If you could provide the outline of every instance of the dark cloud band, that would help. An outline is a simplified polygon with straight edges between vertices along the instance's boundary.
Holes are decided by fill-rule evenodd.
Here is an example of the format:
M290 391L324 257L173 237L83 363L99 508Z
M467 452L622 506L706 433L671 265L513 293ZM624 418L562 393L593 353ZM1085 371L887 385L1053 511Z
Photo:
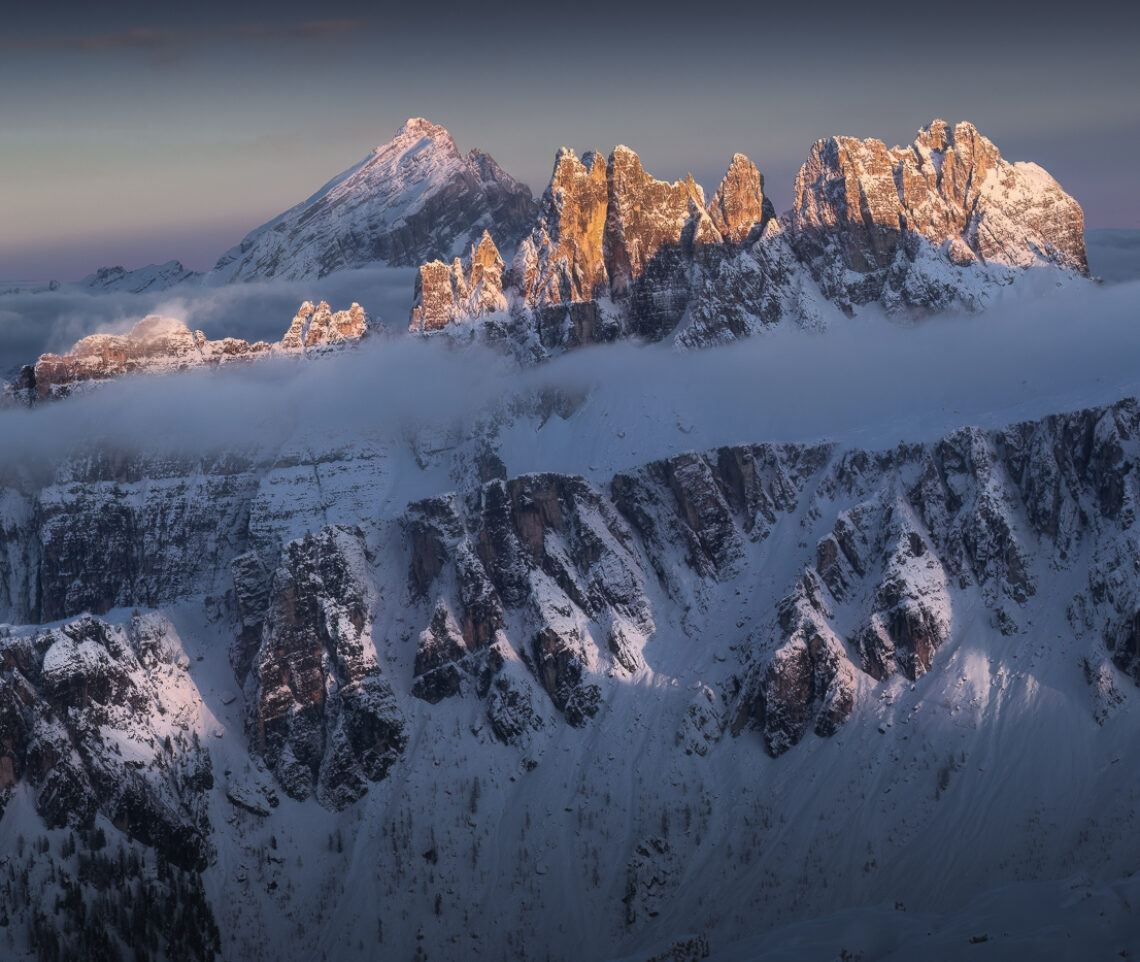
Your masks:
M0 39L0 52L50 52L67 51L89 53L104 53L136 50L150 53L179 50L231 41L273 44L306 42L340 37L366 27L366 21L346 19L313 21L278 26L265 23L250 23L201 28L161 27L137 27L107 34L57 36L45 35Z

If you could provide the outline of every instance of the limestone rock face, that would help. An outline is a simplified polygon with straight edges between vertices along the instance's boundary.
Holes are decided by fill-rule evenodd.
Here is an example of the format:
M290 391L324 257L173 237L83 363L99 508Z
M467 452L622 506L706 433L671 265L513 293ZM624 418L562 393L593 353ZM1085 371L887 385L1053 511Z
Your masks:
M734 157L708 208L713 224L723 239L731 244L739 244L745 241L754 230L761 231L775 215L774 207L764 193L764 179L753 163L744 155L737 153Z
M249 503L258 490L258 475L251 465L236 458L168 459L157 465L139 457L92 457L67 466L48 484L26 497L9 492L9 503L22 505L4 535L4 559L0 564L0 602L6 619L53 621L88 611L101 614L116 606L152 606L190 592L217 588L235 544L240 544L249 519Z
M790 320L810 330L818 326L820 293L790 244L790 233L785 224L770 218L757 239L752 242L756 230L738 246L704 247L701 270L695 273L691 284L692 292L683 324L675 335L675 342L683 348L699 348L729 343L768 330Z
M967 122L951 128L941 120L921 129L912 145L888 149L881 141L835 137L816 143L797 177L792 222L797 250L828 293L861 304L881 297L889 283L897 287L900 262L919 259L915 241L920 238L937 248L957 267L978 262L1016 268L1050 264L1088 274L1081 207L1035 164L1005 162L996 147ZM842 270L852 270L864 278L855 282L838 281Z
M455 259L451 265L436 260L421 266L417 277L414 303L409 330L413 332L431 332L460 319L477 317L508 309L503 292L504 263L489 233L485 231L478 245L473 245L466 260Z
M430 625L420 636L414 667L415 679L412 690L415 696L433 704L462 692L463 677L458 666L467 658L469 651L456 622L445 604L441 601L437 606Z
M333 312L327 303L323 301L316 305L307 300L301 306L290 327L280 342L280 349L286 351L299 351L303 349L335 346L345 342L359 340L368 331L368 319L362 307L354 302L348 310Z
M367 564L359 532L339 527L328 527L286 546L280 567L274 573L258 649L246 682L251 740L290 797L305 798L315 790L321 803L338 809L366 794L369 782L380 781L403 752L407 739L404 720L391 687L380 671L371 634L372 608L378 603L367 575ZM247 597L255 594L238 585L238 591Z
M429 596L453 581L454 590L438 594L431 623L421 636L416 658L417 694L430 701L471 690L485 700L493 730L505 741L516 741L539 723L531 692L536 682L571 725L582 726L597 712L601 697L600 676L603 665L626 673L640 666L638 650L654 629L636 559L631 555L630 532L612 506L581 479L549 474L485 483L461 504L456 498L436 499L413 506L406 520L413 550L408 584L414 596Z
M794 746L811 727L821 737L833 735L847 720L855 705L855 673L841 642L825 624L809 617L796 627L785 644L778 649L765 671L761 690L762 720L760 724L768 752L776 757Z
M511 283L521 308L532 312L541 342L549 347L613 339L621 331L607 320L599 302L611 298L620 301L630 331L656 338L677 324L690 294L686 271L695 247L720 243L722 239L705 207L703 191L691 178L671 184L651 178L632 149L619 145L604 164L598 152L587 152L581 159L564 147L557 155L551 181L540 202L538 223L516 253L511 270ZM432 263L420 268L412 324L414 330L441 329L455 320L488 312L486 305L462 303L472 283L463 276L467 266ZM492 308L500 311L496 297Z
M864 671L881 681L900 671L913 680L929 671L936 650L949 638L952 627L948 576L940 560L929 548L911 505L898 498L894 503L879 501L862 503L840 514L832 531L817 547L817 571L835 599L846 602L855 599L860 579L873 579L872 593L866 603L869 613L854 635Z
M507 337L540 355L628 335L655 341L669 336L686 349L723 343L790 322L813 329L822 325L820 303L832 300L846 314L875 301L890 313L920 316L952 307L979 310L990 295L1033 267L1087 276L1081 207L1035 164L1005 162L996 147L967 122L952 128L937 120L920 131L911 147L889 149L879 141L837 137L817 143L797 176L794 209L777 219L759 171L744 155L736 154L710 203L690 177L672 184L650 177L633 151L619 145L604 165L596 151L577 158L571 150L561 149L534 228L517 250L503 294L513 307L511 326L493 321L485 327L497 341ZM436 317L437 330L478 313L455 300L461 273L442 264L426 265L417 284L417 304ZM430 285L440 292L438 310L426 292Z
M636 472L618 474L610 484L614 503L641 539L653 569L675 597L687 599L691 592L690 571L709 579L729 578L738 571L748 543L764 540L782 515L794 509L807 482L828 462L829 446L793 447L760 445L721 449L705 455L683 454L664 461L653 462Z
M512 179L486 154L476 150L463 157L446 129L415 117L402 126L394 139L333 180L312 197L255 230L222 257L207 278L208 284L255 280L319 278L337 270L378 263L412 266L433 258L456 257L489 226L501 243L515 244L532 225L535 209L529 188Z
M87 615L48 630L27 629L0 637L0 815L21 780L32 786L35 808L49 827L91 828L100 813L129 835L160 850L172 863L200 871L206 864L210 826L203 793L214 785L209 756L187 732L198 721L195 688L183 667L186 663L178 637L165 617L140 614L117 626Z
M683 232L690 218L690 200L704 208L704 193L691 177L671 184L651 177L644 169L637 154L625 146L617 146L610 157L607 169L609 203L605 228L605 250L611 293L619 297L627 293L635 281L652 269L655 262L680 246Z
M537 223L530 236L521 244L513 265L515 281L526 305L531 308L592 300L607 293L609 281L604 253L604 243L609 197L606 166L598 152L589 151L579 160L572 150L562 148L557 155L551 181L540 202Z
M364 309L355 302L346 310L333 312L327 303L304 302L279 343L271 344L261 341L252 344L230 336L216 341L207 339L201 331L191 332L181 320L157 315L146 316L125 335L95 334L81 339L65 355L43 354L33 366L25 367L18 391L11 391L13 401L26 406L44 400L63 397L101 382L134 373L155 374L169 373L200 367L211 367L265 357L275 353L319 353L359 341L371 331L371 323Z
M611 155L607 174L611 193L606 225L606 258L610 279L610 294L625 310L629 332L656 341L677 326L690 297L689 269L697 246L719 243L721 239L705 210L704 192L690 177L672 184L652 178L644 170L636 153L621 145Z
M192 596L225 594L238 579L248 594L237 594L235 617L247 644L257 648L270 582L285 544L332 521L349 521L361 516L378 472L384 469L383 451L358 446L334 455L287 451L261 459L230 452L207 456L92 454L64 463L53 476L31 484L9 465L0 499L0 622L23 623L60 620L87 611L100 615L116 607L158 607ZM326 464L336 465L317 486L313 480ZM241 579L231 576L231 567L240 563Z
M269 349L263 341L252 345L243 340L228 338L218 341L209 341L199 332L192 332L180 320L151 314L140 321L125 335L95 334L82 339L65 355L43 354L33 367L35 396L40 399L67 394L70 386L78 382L105 380L136 372L155 371L173 371L206 364L217 364L258 354Z

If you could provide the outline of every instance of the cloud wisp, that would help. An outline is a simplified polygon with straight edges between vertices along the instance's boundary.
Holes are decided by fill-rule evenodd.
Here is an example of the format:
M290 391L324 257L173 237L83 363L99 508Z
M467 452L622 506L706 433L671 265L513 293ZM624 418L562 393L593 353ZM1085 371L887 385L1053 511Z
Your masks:
M0 53L67 52L98 54L135 51L147 54L159 61L185 54L195 49L226 42L243 42L269 45L305 43L337 38L358 32L368 26L368 21L353 19L334 19L280 25L265 23L249 23L197 28L177 27L136 27L111 33L80 35L47 35L0 38Z

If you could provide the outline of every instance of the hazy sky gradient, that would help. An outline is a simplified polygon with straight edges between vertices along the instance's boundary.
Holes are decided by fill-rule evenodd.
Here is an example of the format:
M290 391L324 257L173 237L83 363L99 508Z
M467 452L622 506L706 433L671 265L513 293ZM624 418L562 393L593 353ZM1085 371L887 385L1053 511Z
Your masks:
M0 279L74 279L104 264L135 266L176 257L201 270L249 230L300 200L391 136L408 116L424 116L450 129L462 150L478 145L540 193L559 144L608 151L619 141L638 150L651 173L672 179L690 170L711 194L734 151L746 152L760 166L779 210L789 205L795 172L814 140L838 132L906 144L917 127L935 117L972 120L1013 160L1035 160L1083 204L1089 226L1140 227L1140 114L1137 15L1105 0L1073 5L1037 3L1029 14L991 3L898 6L819 2L767 10L755 3L630 8L584 1L546 12L533 4L419 4L393 15L380 5L331 2L317 6L276 3L168 5L117 3L113 12L49 2L6 15L0 62Z

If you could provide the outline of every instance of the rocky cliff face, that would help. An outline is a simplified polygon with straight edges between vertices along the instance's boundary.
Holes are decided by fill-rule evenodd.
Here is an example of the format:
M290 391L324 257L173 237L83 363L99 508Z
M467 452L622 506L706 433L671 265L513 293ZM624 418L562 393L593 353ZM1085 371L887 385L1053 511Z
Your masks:
M43 354L34 365L26 367L15 385L7 386L9 403L32 404L45 400L61 398L100 382L132 374L168 373L200 367L211 367L273 355L320 352L358 341L372 329L369 320L361 305L353 303L348 310L333 312L327 303L304 302L280 342L272 344L262 341L251 344L244 340L230 337L210 341L201 331L191 332L181 320L157 315L146 316L124 335L96 334L81 339L65 355Z
M462 157L448 131L423 119L411 119L398 131L395 138L321 189L315 195L254 231L223 256L205 280L209 284L275 278L297 279L322 277L334 271L377 263L410 266L431 258L456 256L489 228L501 244L513 245L528 230L535 213L529 188L511 179L488 155L476 150Z
M527 687L518 680L518 666L525 666L569 724L580 727L597 713L602 696L596 676L608 670L628 674L640 666L637 648L653 630L638 559L632 553L631 533L609 503L580 479L540 475L489 483L466 499L436 499L413 507L405 523L413 545L409 584L413 596L434 601L432 620L421 636L416 661L416 694L432 702L470 690L485 700L493 731L504 741L517 741L542 723Z
M53 624L0 629L0 798L8 807L30 804L49 825L92 826L100 817L191 870L209 864L212 845L252 838L251 851L203 869L240 902L245 889L228 877L237 863L282 911L299 907L269 839L328 818L330 858L337 832L365 811L383 841L366 850L426 902L482 865L479 844L530 868L549 835L542 819L511 821L503 837L487 836L483 813L538 794L551 831L624 850L611 860L584 853L584 889L617 933L650 931L686 893L681 881L710 839L743 846L738 809L717 828L720 780L741 777L733 796L767 799L795 784L836 792L839 808L818 843L833 853L856 796L884 798L883 771L901 806L888 826L903 847L939 828L938 792L976 768L959 762L955 737L993 743L990 710L1014 727L1029 702L1045 711L1058 684L1079 702L1070 721L1091 744L1116 732L1139 680L1136 525L1139 404L1128 401L991 431L963 428L935 442L871 451L825 445L740 445L667 457L598 484L562 473L499 477L416 502L379 521L347 484L322 492L322 504L276 513L301 490L285 479L356 475L361 486L377 484L376 464L352 464L347 453L315 463L196 463L88 462L40 490L6 490L0 544L7 598L35 598L38 608L6 608L4 618ZM186 658L172 621L152 609L170 608L211 644L229 638L229 665ZM789 831L773 812L748 807L749 860ZM622 807L618 786L636 770L643 785L682 784L665 802L638 789ZM220 681L242 692L222 733ZM848 870L804 859L805 870L840 885ZM717 858L715 872L750 878L748 861ZM860 839L853 879L878 878ZM416 941L396 913L385 922L388 939ZM454 816L410 828L427 803ZM351 847L373 836L343 828ZM568 766L579 752L598 769ZM357 522L329 523L338 510Z
M557 155L551 181L540 202L537 225L520 247L514 268L518 285L529 307L590 301L609 290L604 253L604 236L607 218L609 190L606 164L598 153L589 151L579 160L571 149L562 148Z
M915 308L937 309L957 296L949 278L941 292L930 289L938 280L921 265L923 240L937 249L945 260L958 268L978 264L1022 268L1049 264L1088 274L1081 207L1042 169L1033 164L1005 162L995 146L967 122L952 127L939 120L920 130L912 146L888 150L881 141L837 137L816 143L797 177L791 223L796 249L829 296L854 305L895 295ZM846 269L861 276L855 281L842 279Z
M734 156L722 182L709 205L709 213L714 226L724 241L733 244L742 244L755 231L761 231L776 214L772 202L764 195L764 179L753 163L744 155L739 153Z
M280 350L288 352L298 352L307 349L320 349L357 341L369 332L369 321L363 308L354 302L348 310L333 312L327 303L323 301L315 305L309 300L301 305L288 330L279 343Z
M618 146L604 166L596 151L579 158L562 148L531 235L518 248L505 294L513 309L510 335L517 342L538 341L540 353L627 335L656 340L670 336L685 348L723 343L787 321L812 328L819 324L818 302L831 301L846 313L875 301L891 312L918 316L956 305L974 310L1020 272L1040 267L1087 276L1081 209L1050 176L1034 164L1005 162L995 146L966 122L953 127L938 120L920 131L911 147L888 149L879 141L838 137L816 143L797 177L793 210L777 219L758 170L744 155L736 154L710 203L691 178L671 185L648 176L634 151ZM454 320L480 315L461 306L439 315L438 330Z
M537 476L490 484L465 501L438 499L418 506L407 520L413 555L409 578L413 596L430 601L431 621L420 637L416 665L417 693L432 702L470 690L485 697L504 662L521 661L571 724L584 724L606 698L603 678L643 669L660 616L653 608L654 583L689 614L691 632L728 583L748 582L774 531L797 523L802 535L822 530L796 581L739 646L744 667L725 687L727 702L712 715L700 708L698 743L756 727L770 753L781 755L811 731L824 737L836 733L856 708L859 692L900 674L914 680L933 670L938 652L956 633L955 609L966 593L988 608L1003 632L1020 631L1024 609L1038 591L1033 557L1073 557L1078 544L1090 538L1119 551L1133 539L1127 505L1135 495L1127 454L1138 416L1132 401L1112 408L992 434L964 429L934 445L910 446L876 454L766 445L679 456L614 478L609 494L592 491L582 480ZM1090 572L1093 594L1074 601L1097 662L1111 654L1120 668L1135 673L1134 595ZM1041 464L1026 472L1027 447L1037 449Z
M234 563L235 592L243 601L244 628L232 652L235 669L248 694L250 741L291 797L303 799L315 791L321 803L338 809L362 797L370 783L383 779L406 745L405 723L390 686L380 672L371 628L377 601L369 576L361 532L331 526L285 546L280 565L266 585L267 570L257 556L241 555ZM265 600L265 608L248 604L252 599Z
M77 384L110 379L133 373L153 371L174 371L202 365L215 365L265 352L270 346L264 342L250 344L243 340L230 338L209 342L201 332L191 332L182 321L152 314L140 321L125 335L94 334L82 339L65 355L44 354L33 367L35 398L42 399L67 395Z
M479 244L472 246L469 256L463 260L456 258L450 265L438 260L421 266L417 278L410 330L414 332L429 332L465 318L475 318L506 309L507 303L503 295L503 277L504 263L489 233L484 232Z
M1038 593L1037 557L1062 565L1087 564L1084 543L1093 544L1105 567L1089 567L1088 587L1068 609L1075 630L1094 640L1092 663L1112 662L1137 678L1137 591L1118 561L1132 551L1135 486L1129 453L1140 424L1135 402L991 433L963 429L933 445L906 446L880 453L763 445L681 455L614 478L608 492L575 478L545 474L488 482L466 495L429 499L410 508L402 522L411 554L406 590L425 613L409 687L429 703L470 692L485 700L494 730L508 741L543 723L543 697L572 725L585 725L606 700L606 678L638 673L665 610L684 609L695 632L721 592L764 563L772 533L793 524L816 545L803 553L802 568L741 647L743 665L721 710L723 728L758 727L773 754L793 746L809 730L832 734L855 707L859 676L882 683L898 673L914 680L933 670L939 649L954 636L956 597L971 592L1005 631L1019 631L1021 609ZM404 723L388 682L379 673L371 627L379 602L361 534L334 527L290 541L257 521L269 477L264 466L226 461L212 465L167 463L170 478L160 485L143 464L91 463L30 498L10 492L4 540L4 601L9 617L53 619L136 604L154 605L227 587L216 573L232 564L237 630L232 659L238 680L246 685L256 743L290 795L314 792L332 806L346 805L401 757ZM175 507L200 502L213 505L209 518Z
M4 630L0 638L0 817L16 786L25 779L33 790L35 809L49 827L91 828L100 813L126 834L156 848L175 865L200 869L206 864L210 827L203 794L214 785L209 756L187 731L198 720L199 704L177 634L165 619L148 614L116 626L88 615L47 630Z
M686 286L678 276L693 245L721 239L704 208L703 192L690 178L671 184L656 180L645 172L637 155L627 147L618 146L604 165L597 152L588 152L581 161L565 148L559 152L551 182L540 205L539 221L530 238L521 245L511 269L520 301L535 313L540 339L547 346L609 340L620 332L598 301L611 299L622 304L631 328L649 332L675 324L686 298Z

